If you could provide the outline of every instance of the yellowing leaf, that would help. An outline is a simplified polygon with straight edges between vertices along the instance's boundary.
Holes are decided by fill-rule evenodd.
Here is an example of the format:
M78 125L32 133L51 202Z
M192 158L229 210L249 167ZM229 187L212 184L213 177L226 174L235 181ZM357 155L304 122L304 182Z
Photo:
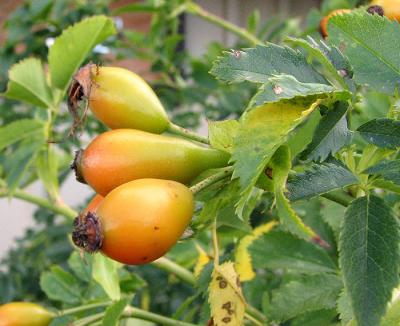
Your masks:
M211 318L212 316L214 326L236 326L243 325L243 321L245 312L245 302L242 293L238 276L234 268L233 262L226 262L221 265L215 267L212 275L212 279L209 288L209 301L211 309Z
M210 261L210 257L208 255L201 246L196 243L195 245L199 255L197 262L194 268L194 273L195 277L199 277L199 276L205 265Z
M252 234L246 236L242 238L237 248L235 256L235 268L238 274L241 281L248 281L253 279L256 275L253 269L252 264L251 257L248 251L248 247L257 239L263 234L269 232L274 226L278 224L276 221L272 221L259 226L253 230Z

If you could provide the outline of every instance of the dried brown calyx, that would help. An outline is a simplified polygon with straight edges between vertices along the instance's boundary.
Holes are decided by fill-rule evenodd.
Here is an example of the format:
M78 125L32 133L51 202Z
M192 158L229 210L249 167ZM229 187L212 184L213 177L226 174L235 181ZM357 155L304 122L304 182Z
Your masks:
M84 150L80 149L79 150L75 152L75 156L73 161L70 167L74 172L75 174L76 180L81 183L86 184L86 182L82 174L82 172L80 168L81 166L81 161Z
M383 7L382 7L378 5L373 5L367 8L367 12L371 14L378 14L380 16L384 16L384 11Z
M98 68L100 67L92 63L89 63L81 68L74 76L68 91L68 109L70 113L73 118L73 125L71 129L72 135L76 129L82 126L86 118L87 114L90 95L93 84L93 74L98 74ZM81 114L81 104L84 100L83 112Z
M89 212L85 215L80 215L74 219L74 224L73 222L74 229L72 233L72 239L75 245L80 248L89 253L93 253L99 250L102 246L103 238L100 221L95 213Z

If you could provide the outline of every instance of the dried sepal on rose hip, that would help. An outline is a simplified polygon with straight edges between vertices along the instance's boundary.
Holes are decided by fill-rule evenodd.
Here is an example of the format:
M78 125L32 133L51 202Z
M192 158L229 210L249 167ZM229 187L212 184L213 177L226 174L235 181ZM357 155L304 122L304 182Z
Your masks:
M72 237L74 243L80 248L91 253L99 251L112 259L122 263L135 265L149 263L164 255L182 236L190 221L194 211L194 201L192 192L184 185L170 180L150 179L139 179L122 185L110 192L99 205L95 212L90 211L86 214L82 214L75 219Z
M126 69L117 67L101 67L94 64L90 63L79 70L74 76L68 92L68 107L70 112L74 119L74 129L82 125L85 119L89 107L95 116L107 126L112 129L123 128L129 128L147 131L154 133L163 133L168 127L170 122L162 104L150 86L138 75ZM82 112L81 106L85 107Z

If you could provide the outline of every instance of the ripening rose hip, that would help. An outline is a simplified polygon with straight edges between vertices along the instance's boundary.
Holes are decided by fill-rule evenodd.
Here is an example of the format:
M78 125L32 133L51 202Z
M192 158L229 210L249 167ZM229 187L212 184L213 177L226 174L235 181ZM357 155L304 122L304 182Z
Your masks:
M45 326L49 325L54 316L53 314L38 304L26 302L11 302L0 306L0 326Z
M80 69L74 78L69 91L69 98L68 102L70 111L77 119L77 112L80 100L84 97L88 98L89 107L96 117L111 129L124 128L131 128L156 133L163 133L168 127L170 122L166 113L162 105L157 96L152 89L140 76L126 69L117 67L102 67L92 64L88 64Z
M151 262L164 255L179 239L189 224L194 211L194 202L193 195L189 188L175 181L155 179L140 179L129 182L118 187L109 193L100 204L95 213L82 214L75 219L72 239L77 246L89 252L100 251L112 259L125 264L143 264Z
M199 145L179 138L153 134L131 129L116 129L104 133L98 136L90 143L86 149L78 152L72 167L75 171L77 180L89 184L98 194L105 196L113 189L129 181L144 178L153 178L174 180L185 184L189 182L204 170L226 166L230 155L224 152Z

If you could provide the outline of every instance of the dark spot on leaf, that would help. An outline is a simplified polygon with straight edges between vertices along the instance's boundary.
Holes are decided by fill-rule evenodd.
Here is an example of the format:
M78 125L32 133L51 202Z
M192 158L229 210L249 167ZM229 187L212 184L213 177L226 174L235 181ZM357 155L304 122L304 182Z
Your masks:
M255 147L254 148L255 152L258 152L262 149L261 148L257 146Z
M231 321L231 317L225 317L221 320L223 321L221 322L228 323Z
M229 301L227 302L222 305L222 309L225 309L229 315L230 315L234 314L234 310L232 308L232 303Z
M226 288L228 284L227 281L223 279L224 280L220 280L219 282L219 286L221 289Z

